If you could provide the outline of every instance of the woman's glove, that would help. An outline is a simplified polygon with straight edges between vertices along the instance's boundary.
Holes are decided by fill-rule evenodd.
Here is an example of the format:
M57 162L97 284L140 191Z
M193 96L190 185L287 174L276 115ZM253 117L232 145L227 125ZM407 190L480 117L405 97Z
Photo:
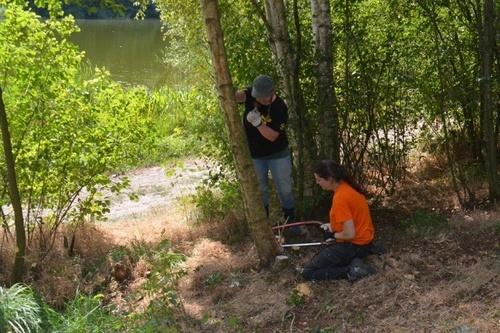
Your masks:
M330 223L324 223L320 225L320 228L324 230L324 231L328 231L331 232L331 227Z
M256 108L254 109L248 113L246 118L248 122L252 124L253 126L258 127L262 124L261 115L259 111Z
M324 232L323 237L324 243L329 244L333 243L335 242L335 238L334 234L331 230L331 226L329 223L325 223L319 226L321 227L319 228L323 229Z

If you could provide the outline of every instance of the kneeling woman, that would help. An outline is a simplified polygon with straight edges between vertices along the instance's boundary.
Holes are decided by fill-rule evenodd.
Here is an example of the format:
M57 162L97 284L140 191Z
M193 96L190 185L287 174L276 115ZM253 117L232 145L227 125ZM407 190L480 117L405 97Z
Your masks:
M314 171L316 182L322 189L334 192L331 209L329 215L331 223L323 225L332 233L335 241L323 249L313 257L311 261L302 271L302 276L308 280L322 280L346 278L349 271L349 266L354 258L361 258L369 254L368 250L374 238L374 229L367 201L359 187L353 182L343 166L329 160L324 160L317 165Z

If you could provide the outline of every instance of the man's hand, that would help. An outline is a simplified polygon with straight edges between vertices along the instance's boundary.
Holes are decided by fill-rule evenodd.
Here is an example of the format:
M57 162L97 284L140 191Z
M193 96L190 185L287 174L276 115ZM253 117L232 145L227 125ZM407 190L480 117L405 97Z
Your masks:
M247 121L253 125L253 126L258 127L262 124L261 116L260 112L256 109L254 109L248 113L246 119L247 117Z

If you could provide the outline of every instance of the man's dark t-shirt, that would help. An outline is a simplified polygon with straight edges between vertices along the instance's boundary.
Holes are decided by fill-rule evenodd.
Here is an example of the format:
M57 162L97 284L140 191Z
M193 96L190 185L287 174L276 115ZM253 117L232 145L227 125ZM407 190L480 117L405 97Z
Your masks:
M252 158L264 158L268 156L276 154L283 151L288 148L288 141L285 129L285 125L288 120L288 111L287 106L283 100L280 97L276 96L275 100L269 105L261 105L251 95L251 87L248 87L245 91L246 96L245 105L245 110L243 120L246 134ZM248 113L255 108L256 106L261 114L262 122L279 133L278 138L273 142L267 139L260 133L258 129L248 122L246 118Z

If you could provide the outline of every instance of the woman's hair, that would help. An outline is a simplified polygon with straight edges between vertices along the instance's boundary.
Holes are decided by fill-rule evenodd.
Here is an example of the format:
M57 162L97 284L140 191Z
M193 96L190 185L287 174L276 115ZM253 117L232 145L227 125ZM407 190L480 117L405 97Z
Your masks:
M344 181L346 182L358 192L365 195L366 193L352 178L348 173L345 167L331 160L323 160L318 162L314 169L314 173L320 177L324 179L332 179L337 182Z

